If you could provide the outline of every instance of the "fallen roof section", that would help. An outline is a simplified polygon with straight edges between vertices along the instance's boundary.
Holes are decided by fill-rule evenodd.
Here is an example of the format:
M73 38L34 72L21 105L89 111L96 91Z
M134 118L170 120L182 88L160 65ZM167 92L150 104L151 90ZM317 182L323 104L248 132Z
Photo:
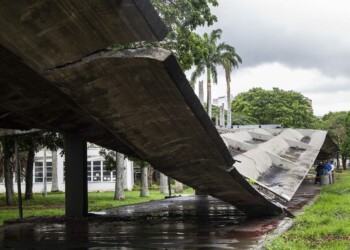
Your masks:
M19 69L24 70L28 77L22 79L4 71L8 92L0 96L2 108L17 115L19 119L12 121L23 126L42 128L50 128L57 131L78 135L92 142L129 154L133 154L148 161L158 170L186 184L232 204L252 215L278 214L283 212L283 206L270 201L251 186L236 170L233 166L234 161L221 138L194 93L174 56L168 51L161 49L140 49L115 52L100 52L84 58L77 63L65 67L45 71L42 75L38 75L19 61L14 60ZM37 84L27 84L34 79L29 77L35 77Z
M62 68L46 71L44 76L48 80L112 134L141 158L147 160L154 167L165 174L197 189L228 202L251 214L277 214L282 212L282 207L269 201L247 183L245 179L237 172L233 166L234 161L219 135L187 81L174 56L168 51L159 48L149 49L128 50L116 52L101 52L82 59L79 63Z
M332 158L338 150L337 145L331 140L326 131L306 129L268 129L256 128L254 129L236 129L229 132L222 132L221 135L225 141L233 157L238 161L235 165L240 174L250 179L251 183L258 189L263 192L274 194L287 201L290 201L297 189L316 160L324 160Z
M135 155L151 163L156 169L186 184L229 203L251 215L275 215L283 212L285 208L269 196L250 185L246 179L238 170L243 171L238 167L233 166L234 161L231 154L194 93L174 56L168 51L158 48L118 51L100 51L112 43L126 43L141 40L152 40L161 39L166 34L164 26L159 20L148 0L98 1L53 1L15 2L7 0L0 6L0 56L0 81L1 85L0 104L0 127L15 129L26 129L35 128L52 130L81 137L89 141L128 155ZM273 154L260 148L259 157ZM266 133L266 137L273 136Z

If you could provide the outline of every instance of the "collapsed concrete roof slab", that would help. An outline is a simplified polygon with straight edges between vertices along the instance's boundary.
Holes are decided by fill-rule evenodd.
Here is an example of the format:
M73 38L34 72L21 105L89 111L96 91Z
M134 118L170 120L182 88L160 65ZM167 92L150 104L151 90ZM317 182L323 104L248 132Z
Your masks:
M251 214L277 214L282 212L283 208L269 201L249 185L243 177L236 172L233 166L234 161L205 111L187 81L174 56L168 51L161 49L140 49L115 52L100 52L85 58L75 64L62 68L46 71L44 76L48 80L80 107L88 113L117 138L133 150L135 154L151 163L156 169L188 185L226 201Z
M233 167L234 162L225 145L186 79L174 56L170 52L160 49L141 49L141 50L114 52L100 52L84 58L77 63L68 66L46 71L40 76L15 58L10 56L7 50L7 60L1 62L0 68L16 68L21 70L21 77L4 70L1 78L7 92L1 95L1 108L17 115L21 119L12 121L29 127L48 128L80 136L92 142L130 154L134 154L148 161L158 170L186 184L232 204L252 215L278 214L284 211L282 206L270 201L251 186ZM30 84L34 78L37 84ZM7 119L0 119L0 124L4 121Z
M163 38L166 32L164 26L159 20L148 0L94 1L43 1L11 2L7 0L0 7L0 54L2 59L0 63L0 126L5 128L20 129L40 128L78 136L96 144L130 155L135 155L149 162L158 170L186 184L227 202L252 215L273 215L282 213L284 209L274 198L250 185L234 164L233 158L193 91L175 58L170 52L160 49L143 49L114 52L101 50L114 43L126 43L142 40L155 40ZM253 149L265 139L271 139L273 135L258 132L242 135L243 139L263 134L261 138L251 142L239 141L246 146L246 150ZM274 165L279 159L274 156L275 152L268 152L262 147L258 149L262 157L268 156ZM288 144L298 137L298 133L285 133L284 144ZM269 182L263 178L262 183ZM323 152L326 156L328 151Z
M168 32L148 0L117 0L81 1L67 0L53 1L49 0L37 1L21 1L3 0L0 6L0 44L21 58L30 67L41 70L61 66L79 60L83 57L117 43L124 44L140 41L155 41L162 40Z
M289 202L310 169L313 165L316 159L323 160L332 158L338 150L337 145L331 140L326 131L306 129L273 129L251 128L249 129L236 129L230 132L222 132L222 136L235 159L239 161L235 165L240 174L251 180L262 192L266 191L279 196Z

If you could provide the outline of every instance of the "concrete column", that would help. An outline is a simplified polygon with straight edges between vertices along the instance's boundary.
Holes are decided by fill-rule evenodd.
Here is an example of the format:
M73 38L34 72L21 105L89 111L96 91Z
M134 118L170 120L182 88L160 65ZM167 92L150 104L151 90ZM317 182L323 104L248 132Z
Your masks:
M66 210L66 216L71 217L82 217L87 216L88 209L87 174L87 145L86 141L81 139L77 137L65 135L64 140L65 138L65 188Z

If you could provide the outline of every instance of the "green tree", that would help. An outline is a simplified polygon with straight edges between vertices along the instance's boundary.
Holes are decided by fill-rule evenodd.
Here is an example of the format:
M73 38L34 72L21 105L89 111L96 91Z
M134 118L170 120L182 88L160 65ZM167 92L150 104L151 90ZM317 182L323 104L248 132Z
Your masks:
M237 60L241 61L240 60L239 56L235 53L235 49L231 46L223 42L218 44L217 45L218 41L221 37L222 32L219 28L211 32L210 34L204 33L202 41L201 49L196 52L200 53L196 58L195 64L196 66L194 71L191 76L191 81L195 82L197 78L206 72L207 82L207 108L208 114L210 118L212 117L211 88L211 83L217 84L217 66L221 64L224 60L228 60L232 63Z
M254 125L259 124L259 121L255 118L251 117L241 113L235 112L234 114L231 110L232 124L233 125ZM219 117L220 109L219 107L215 106L213 106L212 109L212 113L213 117L212 119L215 124L216 121L216 117ZM227 112L225 112L225 116L227 120Z
M258 120L259 124L280 124L285 127L311 128L314 124L315 118L313 114L311 101L301 94L294 91L285 91L274 87L273 90L265 90L261 88L254 88L246 92L238 94L232 103L232 111L240 113Z
M162 19L168 30L168 35L163 41L157 42L142 41L129 44L116 44L110 47L115 50L128 49L132 49L146 47L161 47L172 51L175 55L179 63L183 70L188 70L191 68L200 52L201 48L200 36L195 33L195 29L200 26L211 25L218 20L211 12L211 7L219 5L218 4L217 0L202 0L198 1L188 0L150 0Z
M344 171L346 168L346 162L347 160L350 156L350 112L347 112L347 114L345 126L346 126L345 129L346 133L344 141L340 148L340 151L342 155L342 164Z
M245 115L241 113L233 113L233 112L231 113L232 119L232 124L235 125L250 125L259 124L258 120L252 117Z
M350 154L350 117L350 113L345 111L339 112L330 112L322 117L319 127L321 129L327 130L332 139L336 142L339 147L339 153L341 158L343 169L346 169L346 161ZM338 158L337 160L337 167L340 166Z
M140 184L141 186L140 193L140 197L148 197L149 195L149 184L148 171L151 166L150 165L148 162L138 159L140 158L133 157L129 157L127 158L135 163L133 164L135 164L140 167L141 173L141 180Z
M100 155L104 157L105 161L106 169L110 171L114 170L116 171L115 190L114 196L114 200L125 200L124 185L124 155L115 151L109 150L102 148L99 152Z
M17 135L18 141L19 142L20 160L22 168L21 175L25 177L26 190L25 191L25 199L33 199L33 194L32 190L33 186L33 169L35 152L36 152L43 147L47 147L51 150L56 150L63 147L63 139L61 135L54 132L49 132L42 131L38 132L29 134ZM1 162L3 166L5 179L6 196L7 204L10 205L13 203L13 176L15 159L14 154L14 135L7 135L9 136L2 137L0 141L1 143L2 153L1 158L3 159ZM26 158L23 162L22 158ZM27 157L23 157L24 154Z
M232 71L234 68L238 68L238 63L242 63L242 61L238 54L237 55L234 49L235 48L233 48L223 55L223 60L222 58L221 65L223 66L225 73L226 82L227 94L227 119L226 119L228 128L229 126L230 128L232 124L231 107L231 75Z
M63 148L63 136L55 132L39 131L41 132L32 133L19 136L19 144L21 152L26 152L27 156L26 164L25 179L26 186L25 187L25 199L33 199L33 169L35 152L37 152L44 147L45 147L52 151L56 151Z
M217 17L211 13L211 7L219 5L217 0L151 0L152 3L167 27L169 32L165 40L160 43L161 46L173 51L177 57L180 64L183 70L188 70L193 65L199 49L200 49L199 40L199 36L194 32L196 28L200 26L211 25L217 21Z
M8 205L13 205L14 203L14 194L13 183L14 161L14 141L10 136L6 136L1 138L1 150L2 148L1 162L3 167L4 179L5 183L6 203Z

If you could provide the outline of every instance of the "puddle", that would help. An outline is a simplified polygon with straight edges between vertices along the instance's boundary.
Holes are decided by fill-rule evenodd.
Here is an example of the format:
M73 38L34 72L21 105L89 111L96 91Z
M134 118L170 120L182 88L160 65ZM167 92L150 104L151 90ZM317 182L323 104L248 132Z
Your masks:
M253 249L260 245L266 235L277 227L284 218L283 216L262 218L248 218L233 206L209 196L187 196L116 208L95 213L86 218L80 219L57 217L27 218L23 220L8 222L0 231L0 248L19 249L123 249L200 249ZM302 186L288 206L294 210L298 210L317 194L320 188L316 185Z
M302 138L301 141L302 143L309 144L311 140L312 139L308 136L306 136Z

